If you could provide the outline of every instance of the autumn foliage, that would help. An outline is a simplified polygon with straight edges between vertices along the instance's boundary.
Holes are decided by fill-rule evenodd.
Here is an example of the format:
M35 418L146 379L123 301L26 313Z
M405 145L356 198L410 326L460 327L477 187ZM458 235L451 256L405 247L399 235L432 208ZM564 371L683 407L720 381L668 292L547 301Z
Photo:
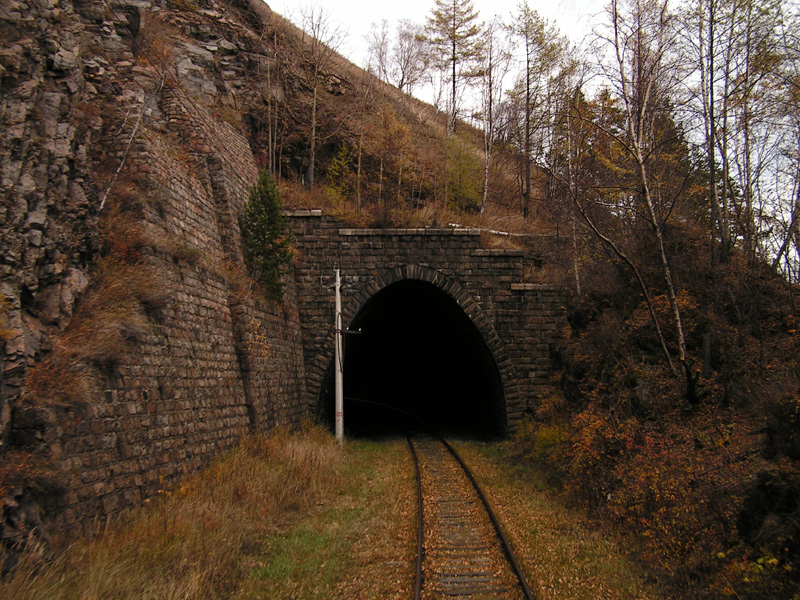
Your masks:
M614 283L569 301L566 338L554 358L558 369L551 396L540 400L538 411L523 427L517 439L518 460L538 462L570 499L585 506L592 514L634 535L641 545L641 560L658 574L666 590L698 598L791 598L800 592L800 479L796 462L800 457L796 422L800 408L797 373L800 346L793 307L794 290L766 268L734 258L712 276L698 231L689 226L673 226L669 243L682 248L674 253L692 374L698 380L698 402L690 404L681 385L664 365L648 311L633 279L619 264L593 260L594 277ZM665 318L670 307L664 295L653 295L656 314ZM674 349L675 339L666 332L668 345Z

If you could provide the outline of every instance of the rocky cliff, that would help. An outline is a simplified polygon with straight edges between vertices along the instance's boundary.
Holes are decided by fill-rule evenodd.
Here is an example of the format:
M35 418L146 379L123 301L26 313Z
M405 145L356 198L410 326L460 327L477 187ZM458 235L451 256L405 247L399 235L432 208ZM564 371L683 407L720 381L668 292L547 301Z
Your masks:
M49 522L70 528L132 506L231 445L247 430L297 422L305 412L304 370L294 288L290 280L285 305L277 306L259 299L243 264L237 218L258 172L259 133L268 129L265 107L286 93L275 70L275 49L263 43L272 18L266 5L242 2L135 0L2 0L0 7L1 204L0 269L3 341L0 411L4 537L21 541L32 522L31 498L39 500Z

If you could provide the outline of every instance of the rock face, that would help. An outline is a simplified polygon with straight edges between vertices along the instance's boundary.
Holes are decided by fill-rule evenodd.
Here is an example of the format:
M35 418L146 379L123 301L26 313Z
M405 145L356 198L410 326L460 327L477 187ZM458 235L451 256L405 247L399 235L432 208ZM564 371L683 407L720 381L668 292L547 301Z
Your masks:
M81 123L79 112L88 82L82 68L81 42L86 28L71 4L55 2L3 2L0 60L0 94L2 98L0 152L2 203L0 210L0 291L5 300L6 339L3 394L0 409L0 443L7 445L11 403L20 396L27 368L50 348L46 327L62 328L69 319L75 302L87 285L87 263L96 251L95 212L88 199L93 192L87 148L95 124L88 121Z
M298 421L308 410L295 288L289 280L285 306L268 305L243 291L244 272L237 217L259 172L241 116L262 105L262 97L281 92L274 81L268 85L252 74L271 61L259 48L258 19L245 4L201 2L198 9L173 10L170 1L133 0L0 0L0 120L4 134L0 140L0 284L3 343L0 395L0 460L12 461L18 450L44 457L58 474L61 493L56 504L41 498L48 526L78 527L135 505L232 445L247 431ZM37 502L23 479L0 483L6 502L0 525L12 533L20 501ZM33 514L32 504L26 504L25 519Z

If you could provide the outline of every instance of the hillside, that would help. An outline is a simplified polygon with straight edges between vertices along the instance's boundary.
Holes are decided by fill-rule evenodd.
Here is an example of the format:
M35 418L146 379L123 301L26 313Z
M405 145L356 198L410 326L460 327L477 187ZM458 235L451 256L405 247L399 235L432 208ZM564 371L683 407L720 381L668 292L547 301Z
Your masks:
M708 176L677 122L654 119L664 136L650 155L658 206L645 216L635 166L608 132L622 130L622 108L602 93L590 100L576 93L550 162L535 169L536 200L530 218L521 217L519 159L511 142L499 149L487 210L479 214L483 181L481 132L460 123L455 136L446 135L446 117L324 49L325 61L315 58L315 42L258 0L64 0L46 5L30 0L3 0L0 33L2 207L0 211L0 330L3 342L0 393L0 493L3 531L49 557L54 545L47 534L94 530L104 518L131 510L234 446L245 432L296 424L315 411L315 390L307 390L296 284L287 275L285 304L271 303L258 293L241 249L238 217L262 168L274 173L286 208L319 208L355 227L479 226L483 245L526 247L532 256L525 280L558 285L567 297L563 341L549 349L553 383L512 441L509 461L544 473L564 500L635 540L636 552L666 594L696 598L791 598L800 595L800 447L796 286L746 240L757 236L729 214L729 230L712 236L722 255L711 254ZM557 161L583 169L575 180L560 178ZM316 158L310 161L313 113ZM732 183L731 206L743 196ZM593 119L610 126L591 130Z
M4 2L0 71L3 102L0 160L3 166L2 285L3 378L0 392L1 494L15 509L4 513L4 522L16 535L42 506L48 530L91 529L95 518L131 508L233 445L243 432L297 422L315 408L305 383L295 286L288 277L286 303L276 306L258 294L244 264L237 219L261 168L272 168L288 207L323 206L354 224L451 222L463 207L474 206L476 182L448 180L454 163L478 165L479 153L464 136L445 142L444 129L432 109L393 90L334 54L315 78L309 79L310 38L258 2L106 2L98 0L44 7L32 2ZM321 182L310 191L303 186L309 167L309 120L315 80L318 87L316 168Z

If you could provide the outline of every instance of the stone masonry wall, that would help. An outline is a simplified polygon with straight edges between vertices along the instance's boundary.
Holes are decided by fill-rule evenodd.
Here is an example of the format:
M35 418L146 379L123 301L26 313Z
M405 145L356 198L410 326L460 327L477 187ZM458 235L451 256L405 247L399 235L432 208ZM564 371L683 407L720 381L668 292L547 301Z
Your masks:
M170 135L141 139L127 159L127 175L142 182L157 198L157 204L145 202L145 215L150 231L160 230L169 238L165 248L148 248L145 263L164 291L163 306L151 311L151 330L134 341L128 354L106 379L102 402L90 405L82 418L65 428L57 417L47 424L59 432L50 447L69 480L64 517L68 526L87 521L87 517L112 514L120 509L132 507L234 445L248 431L299 422L303 412L304 376L295 293L291 284L286 307L275 306L236 292L226 277L225 268L241 268L242 260L236 216L241 209L257 174L255 162L239 132L224 124L206 132L202 118L186 115L184 107L167 95L156 100L162 122ZM236 160L216 148L236 148Z
M505 391L508 426L513 429L526 410L532 409L536 398L550 383L550 345L558 336L563 319L563 301L559 292L551 286L522 283L525 261L525 251L481 248L481 231L469 229L348 229L318 211L294 211L291 215L298 252L297 279L300 295L300 318L303 330L304 360L307 372L307 401L311 410L316 409L325 372L331 360L333 309L333 265L340 265L343 284L342 295L345 328L372 295L386 286L403 279L419 279L435 285L454 298L477 327L495 358Z
M111 4L87 0L75 9L69 1L60 1L60 18L23 0L10 15L12 48L0 52L0 82L14 112L12 143L0 143L0 156L8 167L2 175L3 212L9 219L3 239L3 326L12 330L0 364L0 460L11 450L37 452L53 464L66 490L49 515L50 520L73 529L132 507L232 446L245 432L298 423L306 411L305 377L296 285L287 277L287 301L279 307L248 292L237 218L259 173L243 126L217 118L213 105L237 106L236 92L246 90L234 71L219 72L221 63L212 52L181 36L170 40L180 68L165 76L156 60L144 60L138 36L150 16L165 10L158 2L117 0ZM136 270L152 283L132 320L126 315L106 321L124 337L125 353L107 360L98 355L81 363L64 363L91 382L92 397L50 405L25 392L26 379L52 354L50 340L76 325L73 313L83 294L103 294L90 266L99 256L96 223L119 218L130 219L129 234L117 240L137 250L123 268ZM27 29L46 26L55 41L43 56L31 57ZM98 151L94 159L102 168L93 174L85 146L88 139ZM0 534L7 525L1 513ZM209 28L203 36L219 37Z

